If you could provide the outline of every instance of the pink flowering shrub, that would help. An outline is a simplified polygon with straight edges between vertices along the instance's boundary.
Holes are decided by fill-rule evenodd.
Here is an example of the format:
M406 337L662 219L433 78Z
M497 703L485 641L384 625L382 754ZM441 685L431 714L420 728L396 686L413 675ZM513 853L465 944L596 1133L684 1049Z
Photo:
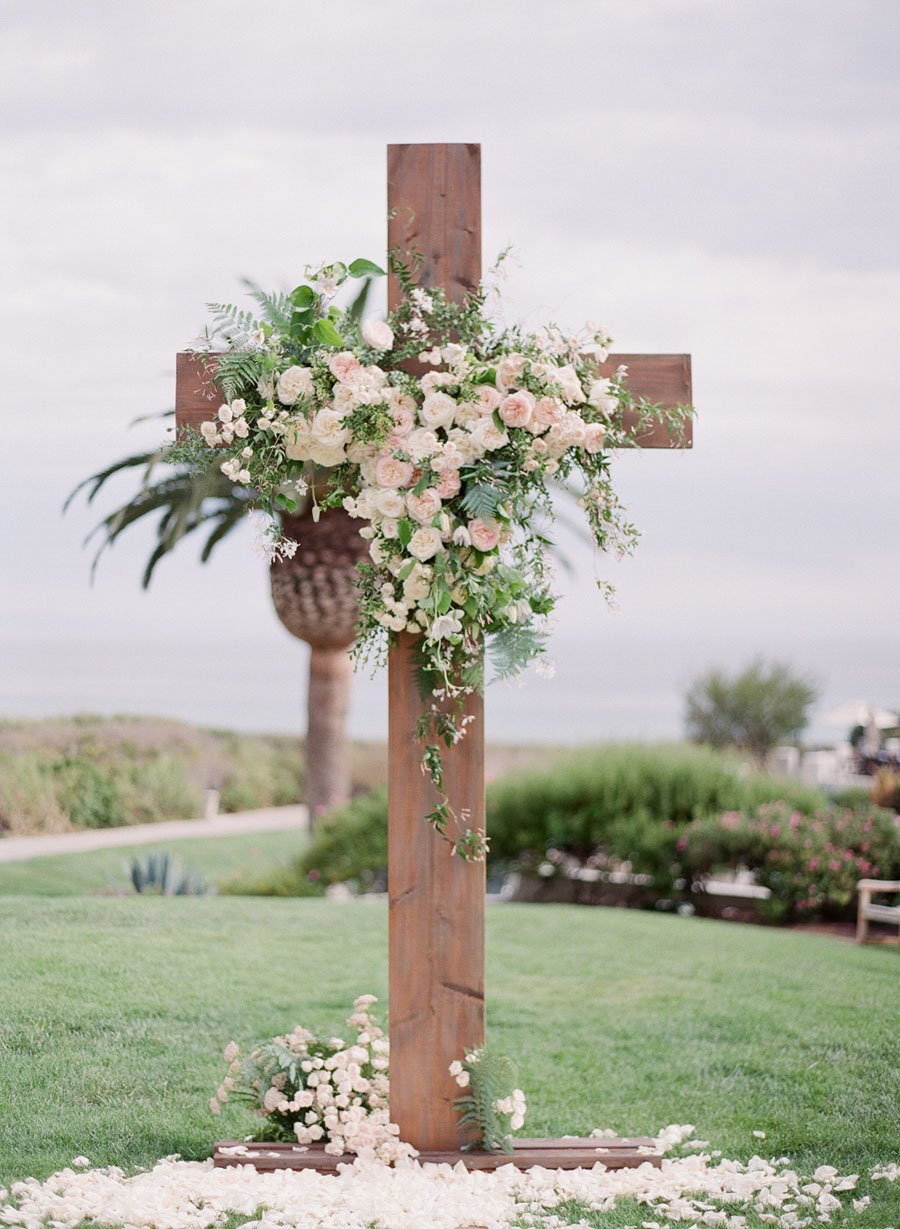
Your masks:
M712 873L746 868L753 872L758 883L770 889L771 896L765 907L773 920L821 916L834 918L853 915L857 882L863 878L900 878L900 830L893 814L870 804L850 810L829 805L808 816L781 801L761 805L752 815L729 811L715 819L696 821L677 840L677 855L684 878L700 883Z

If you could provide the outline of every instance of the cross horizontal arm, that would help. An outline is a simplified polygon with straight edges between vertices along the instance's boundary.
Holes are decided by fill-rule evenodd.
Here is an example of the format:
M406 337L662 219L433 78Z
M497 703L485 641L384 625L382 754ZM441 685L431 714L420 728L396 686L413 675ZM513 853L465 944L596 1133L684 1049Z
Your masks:
M689 355L615 354L597 368L602 375L611 376L622 363L628 368L627 384L635 397L668 407L690 404L691 398L691 364ZM215 356L196 352L181 352L176 355L176 428L198 429L200 423L213 417L223 397L215 382ZM657 426L636 438L636 444L643 448L691 447L691 424L687 422L683 439L674 444L664 426Z

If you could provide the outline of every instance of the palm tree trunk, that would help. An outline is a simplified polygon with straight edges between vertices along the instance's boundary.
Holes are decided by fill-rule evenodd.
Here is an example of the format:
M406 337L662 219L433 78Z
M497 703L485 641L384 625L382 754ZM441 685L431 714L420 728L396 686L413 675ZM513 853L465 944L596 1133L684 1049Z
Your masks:
M347 801L350 795L349 742L346 727L353 668L346 648L324 648L312 646L309 671L307 735L306 740L306 800L309 810L311 829L325 812Z

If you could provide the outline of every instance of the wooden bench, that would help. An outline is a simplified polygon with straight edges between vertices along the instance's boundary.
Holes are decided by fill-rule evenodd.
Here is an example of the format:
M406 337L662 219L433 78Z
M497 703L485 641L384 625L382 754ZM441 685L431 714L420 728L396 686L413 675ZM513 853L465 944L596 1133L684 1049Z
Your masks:
M882 922L898 926L898 938L892 941L900 942L900 905L888 905L872 903L871 895L889 893L900 893L900 881L884 881L872 879L865 879L858 883L857 890L859 895L856 940L860 943L866 942L868 934L868 925L870 921Z

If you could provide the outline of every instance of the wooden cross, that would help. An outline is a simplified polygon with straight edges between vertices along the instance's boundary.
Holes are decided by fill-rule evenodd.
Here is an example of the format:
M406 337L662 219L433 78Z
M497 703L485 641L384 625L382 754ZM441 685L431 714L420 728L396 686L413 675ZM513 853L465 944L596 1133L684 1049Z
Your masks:
M401 632L389 656L389 955L391 1074L390 1110L402 1139L415 1145L427 1159L458 1159L459 1138L454 1100L460 1091L448 1073L450 1063L484 1042L484 975L485 867L452 856L424 819L435 802L433 785L421 770L421 749L414 731L423 706L412 671L413 635ZM481 275L480 146L473 144L389 145L388 150L388 248L422 255L419 285L442 288L457 302L478 285ZM474 695L467 700L467 714L474 717L465 737L445 755L445 780L450 803L474 830L485 827L483 699ZM671 407L691 403L690 356L615 354L598 367L601 375L612 375L620 364L628 365L627 385L635 397ZM518 1142L514 1163L570 1167L603 1161L609 1166L639 1164L649 1159L650 1139ZM178 355L176 409L178 426L195 425L209 416L217 396L196 354ZM280 1162L271 1150L260 1154L260 1167L334 1167L334 1158L286 1151ZM672 440L663 426L634 437L641 447L673 447ZM398 305L401 291L394 277L389 278L389 310ZM466 1153L466 1162L484 1167L488 1160ZM690 425L677 446L691 447ZM217 1155L217 1163L237 1163L230 1157Z

